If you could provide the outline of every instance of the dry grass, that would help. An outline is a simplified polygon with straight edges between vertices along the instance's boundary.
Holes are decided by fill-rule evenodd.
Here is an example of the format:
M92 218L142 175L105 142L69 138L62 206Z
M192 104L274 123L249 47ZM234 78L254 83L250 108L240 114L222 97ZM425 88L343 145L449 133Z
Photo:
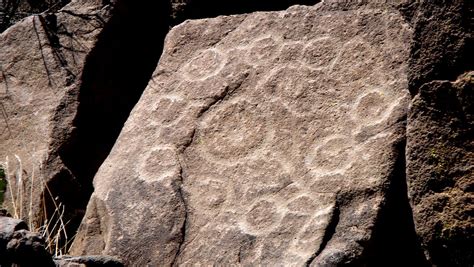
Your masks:
M9 210L13 218L25 220L31 232L39 232L46 242L46 247L49 252L57 257L66 254L68 245L73 239L68 238L66 231L66 227L68 223L63 220L64 216L65 208L62 203L58 203L58 199L54 197L47 185L42 178L37 179L33 166L31 175L26 175L21 158L15 155L16 166L12 170L9 158L7 157L4 163L0 163L0 168L6 182L7 186L5 194L8 202L2 205L9 204ZM40 203L43 208L41 219L36 218L34 210L35 203L34 194L34 188L36 184L47 191L42 194L42 203ZM54 210L53 214L47 214L46 207L46 198L50 198L54 206Z

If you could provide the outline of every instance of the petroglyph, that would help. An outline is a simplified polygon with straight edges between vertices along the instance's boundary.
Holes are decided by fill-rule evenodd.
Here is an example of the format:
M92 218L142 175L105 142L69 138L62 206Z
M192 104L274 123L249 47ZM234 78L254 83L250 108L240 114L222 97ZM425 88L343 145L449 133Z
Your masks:
M146 154L149 154L141 158L143 161L140 165L140 171L141 175L140 178L148 182L161 181L171 177L175 177L179 175L180 170L179 161L177 157L177 153L175 148L169 147L162 147L160 148L153 149Z
M337 57L338 49L338 45L339 43L337 39L326 36L327 37L322 37L314 40L308 43L304 49L303 56L303 61L307 64L313 66L317 68L323 68L332 66Z
M138 168L141 179L174 185L166 187L167 196L179 195L186 207L186 221L182 225L185 235L177 255L176 264L229 265L301 265L313 260L318 263L319 253L345 253L346 233L354 244L365 238L359 233L371 231L381 201L378 190L391 174L391 165L383 163L394 159L393 147L403 126L400 122L403 114L398 112L406 96L405 60L386 61L395 48L401 59L409 57L407 35L385 34L392 28L404 23L398 13L391 13L387 23L380 23L380 18L389 15L373 10L339 12L337 16L308 8L297 7L283 13L259 13L241 17L221 17L211 20L188 21L172 30L159 67L126 126L121 138L137 138L148 145ZM373 191L374 196L352 200L343 203L349 207L339 207L337 201L343 193L354 190ZM233 19L237 26L219 35L213 29L225 25ZM147 127L151 127L147 134L135 134ZM366 21L365 27L354 22L362 18ZM377 46L374 39L387 38ZM112 159L127 157L119 154L111 155ZM200 28L200 36L192 35ZM345 222L337 230L339 220ZM165 148L176 147L176 152Z
M351 156L354 145L351 139L345 136L339 135L335 135L329 137L309 151L305 161L307 168L313 173L320 173L327 174L334 171L339 172L343 172L350 164L353 160Z
M220 61L212 58L233 58L231 65L248 64L251 71L257 71L267 64L273 64L273 68L258 75L254 85L242 85L238 92L224 98L204 114L197 125L194 141L187 150L186 162L199 161L188 166L190 171L184 185L187 191L196 193L189 197L193 211L192 216L207 225L199 231L200 237L192 240L209 238L207 231L214 219L237 225L242 233L249 234L266 243L254 251L262 260L271 257L285 261L295 260L300 261L311 256L320 246L327 226L335 209L335 193L357 181L354 167L371 160L375 152L365 148L369 144L373 145L374 141L358 144L354 138L363 127L377 124L388 118L393 106L393 92L384 93L382 83L377 87L361 87L365 90L350 90L350 86L375 74L366 72L378 67L374 56L383 52L359 38L350 38L345 41L326 34L306 42L281 40L274 36L263 36L245 46L226 50L219 46L219 56L208 51L191 60L188 66L193 66L192 76L188 69L187 76L202 80L214 75L225 79L226 75L218 74ZM286 136L285 123L297 119L306 132L301 136L297 128L289 130L293 135ZM199 182L204 176L214 181L213 190L203 190ZM310 136L318 136L306 146L294 146ZM373 171L368 170L363 179L373 180L369 176ZM347 59L358 62L350 66L346 65ZM321 128L311 122L322 122ZM287 153L293 153L297 156L288 158ZM204 168L198 164L207 164L210 168ZM221 192L220 187L225 188L226 195ZM282 236L289 239L282 243ZM343 76L352 77L348 81ZM206 62L212 62L208 68ZM187 246L193 246L193 240Z
M243 157L259 147L265 140L267 133L267 123L263 112L255 105L244 101L227 106L223 106L214 112L210 112L210 118L203 122L205 126L199 129L197 137L205 148L211 154L220 158Z
M225 59L216 49L211 49L198 52L196 56L191 59L183 68L184 75L187 79L192 80L203 80L207 78L211 77L215 75L222 69L225 64Z

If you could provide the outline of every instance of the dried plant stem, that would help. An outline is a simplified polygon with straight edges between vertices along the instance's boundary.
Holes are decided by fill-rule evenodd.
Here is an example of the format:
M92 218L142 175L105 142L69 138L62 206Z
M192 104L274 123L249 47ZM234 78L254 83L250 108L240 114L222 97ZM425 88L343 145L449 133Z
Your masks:
M14 192L12 186L11 180L9 174L10 174L9 165L9 159L7 155L5 165L5 176L7 180L9 188L9 190L11 198L12 206L15 218L19 218L19 216L17 212L16 201L13 192Z
M61 203L57 203L58 199L54 197L49 187L39 175L39 181L35 174L35 167L33 163L31 175L26 175L30 178L27 181L23 180L23 166L20 156L14 155L18 165L13 178L10 174L9 158L7 157L4 165L5 169L5 178L7 181L11 199L11 203L13 211L13 218L22 219L26 221L31 231L40 233L46 241L46 247L48 251L56 256L60 256L65 254L68 245L74 238L69 239L66 231L66 227L69 222L64 222L65 206ZM41 187L45 189L42 195L43 219L35 226L35 221L33 208L34 194L34 182L40 183ZM49 196L54 207L53 215L48 216L46 200ZM27 211L26 218L23 217L23 210ZM25 187L26 184L29 188Z

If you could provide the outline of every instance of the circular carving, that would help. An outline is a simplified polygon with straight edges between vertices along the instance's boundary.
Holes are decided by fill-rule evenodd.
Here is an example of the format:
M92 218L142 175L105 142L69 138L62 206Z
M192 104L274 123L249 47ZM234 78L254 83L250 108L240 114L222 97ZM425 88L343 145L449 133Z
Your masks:
M317 145L310 153L307 157L305 162L307 166L311 171L319 174L322 173L338 170L344 170L350 163L352 159L350 157L350 152L352 148L352 142L347 137L343 136L336 135L330 137L322 143Z
M176 157L176 153L173 149L169 148L157 148L159 149L152 150L149 154L145 159L141 166L140 177L149 182L154 181L158 181L162 180L167 177L175 176L179 175L180 168L179 167L179 163Z
M209 114L210 117L204 127L198 133L197 144L203 146L211 154L218 157L227 159L235 157L240 158L250 153L263 143L267 135L267 131L265 113L257 105L253 105L245 101L224 106Z
M246 221L251 228L258 231L264 231L271 226L277 222L278 218L277 208L275 204L265 200L263 200L256 203L250 210L246 215Z
M314 106L314 100L312 97L319 88L320 84L318 78L321 72L312 70L303 66L285 66L275 71L269 75L264 83L262 92L273 97L278 97L281 103L289 107L292 111L296 111L298 113L311 113Z
M276 57L278 49L278 45L276 41L272 38L270 37L266 37L268 38L261 39L252 44L252 47L247 55L249 63L253 63L255 64L257 62L268 61L276 59Z
M318 207L318 203L313 199L308 196L303 195L297 198L290 202L287 206L290 211L296 212L304 214L311 214L311 213L316 211Z
M165 126L177 121L181 118L185 109L186 103L181 99L177 97L163 97L156 103L156 107L153 113L153 122L157 124Z
M361 121L365 124L375 124L383 118L386 113L388 108L385 97L381 93L377 92L369 92L361 97L356 103L354 108L356 119Z
M287 43L283 44L278 58L279 58L280 62L294 62L300 59L302 54L303 49L304 51L304 46L300 43L293 42L291 43Z
M306 47L303 53L303 58L304 62L314 67L318 67L320 68L327 67L336 59L337 53L337 49L335 49L335 40L328 38L322 38L309 43Z
M210 49L198 52L197 56L190 60L190 62L184 66L184 75L187 79L192 80L203 80L216 75L223 67L225 63L225 59L219 52L215 50Z

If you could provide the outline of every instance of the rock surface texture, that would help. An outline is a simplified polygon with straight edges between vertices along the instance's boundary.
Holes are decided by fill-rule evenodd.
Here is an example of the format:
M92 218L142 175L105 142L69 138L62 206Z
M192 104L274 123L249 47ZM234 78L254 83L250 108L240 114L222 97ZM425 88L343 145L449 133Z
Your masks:
M0 216L0 266L8 267L13 265L14 266L31 267L35 266L54 267L55 265L51 256L45 248L45 242L40 234L28 232L26 223L20 220L7 217Z
M91 0L75 0L55 14L41 14L27 18L0 34L0 158L3 162L9 156L9 172L13 188L21 188L28 193L32 182L34 190L33 203L37 221L45 209L50 217L56 207L51 198L65 206L64 220L69 222L68 226L69 235L73 236L84 214L86 206L92 192L92 178L110 150L130 111L145 87L155 67L162 50L163 39L168 30L169 4L165 1L151 1L141 4L128 0L107 1ZM23 174L22 183L15 183L19 173ZM29 203L17 206L29 207ZM150 37L151 29L155 34ZM12 203L6 199L5 204ZM45 190L45 184L50 190Z
M10 180L13 188L23 188L27 193L32 185L34 189L34 210L40 214L40 205L45 184L55 179L64 180L77 190L74 194L68 191L72 198L80 195L82 190L80 184L64 163L59 152L73 130L72 122L77 110L77 98L85 58L94 45L108 15L109 9L94 1L74 1L57 14L39 15L29 17L0 34L0 147L0 158L2 162L9 156L10 177L17 177ZM67 213L73 224L77 222L75 207L68 204ZM24 174L21 183L16 183L19 173ZM24 202L22 206L17 202L18 207L29 207ZM50 185L51 190L55 191L54 187ZM49 200L49 194L44 197ZM11 204L9 199L5 204ZM62 197L59 201L66 201Z
M470 72L459 77L455 82L443 81L434 81L423 85L413 100L410 110L407 137L409 141L407 149L407 172L411 199L413 203L415 223L428 257L434 263L440 266L469 266L473 261L472 241L474 240L474 220L472 216L474 209L473 205L474 171L474 73Z
M403 12L415 29L414 38L409 64L409 89L413 97L408 118L407 145L407 178L416 229L426 256L432 265L441 266L472 266L474 261L471 247L474 241L473 226L473 166L474 162L473 147L473 101L472 70L474 70L474 20L474 1L454 1L449 3L443 2L426 2L406 6Z
M363 8L348 10L328 8L323 4L312 7L296 6L281 12L262 12L186 22L172 29L166 40L163 56L140 101L133 111L109 156L94 179L95 191L89 203L86 216L73 246L73 253L106 254L117 256L132 266L155 266L181 264L299 265L332 266L339 264L356 264L363 256L386 200L387 185L400 178L397 163L404 158L403 142L405 131L404 121L409 100L407 70L412 30L397 10L386 8Z
M15 266L22 267L100 267L123 267L123 264L115 258L107 256L95 256L63 257L54 259L52 255L47 250L45 240L40 233L28 232L26 222L8 217L0 216L0 266L7 267Z

